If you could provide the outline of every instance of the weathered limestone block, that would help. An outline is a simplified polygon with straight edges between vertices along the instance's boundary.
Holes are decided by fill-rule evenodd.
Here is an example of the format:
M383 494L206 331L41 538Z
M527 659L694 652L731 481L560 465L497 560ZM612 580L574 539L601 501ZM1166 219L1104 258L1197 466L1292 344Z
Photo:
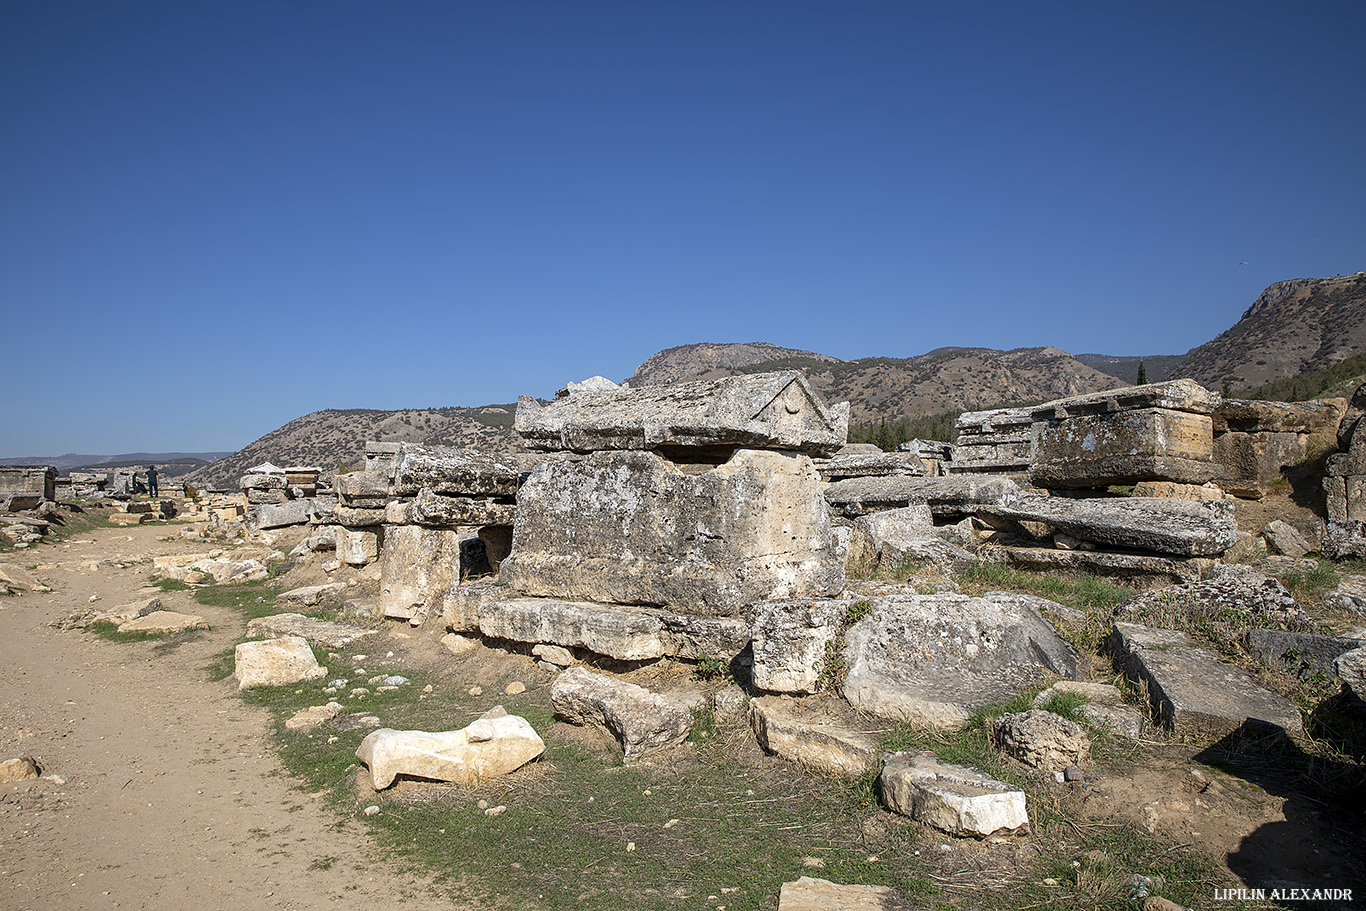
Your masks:
M383 500L387 501L390 497L390 478L385 472L365 470L337 474L334 480L334 489L341 502L348 505L358 505L356 501L366 501Z
M891 475L908 476L924 476L927 472L924 464L915 452L883 452L879 450L875 453L838 453L818 466L823 479L834 481L855 477L878 477Z
M1031 409L1008 408L964 413L957 418L955 425L959 435L951 459L946 466L950 474L975 473L1024 474L1033 458L1032 427L1034 419Z
M431 608L441 600L445 592L459 585L461 572L461 534L454 530L409 525L385 526L383 551L381 555L380 602L384 617L409 619L425 617Z
M1180 583L1197 581L1214 565L1210 558L1152 556L1148 555L1045 548L991 547L982 549L979 556L982 560L1034 571L1084 572L1122 580L1141 588L1164 587Z
M99 613L90 619L94 622L107 622L119 626L130 621L146 616L155 612L163 610L161 599L155 597L121 605L110 610Z
M1366 616L1366 575L1358 574L1350 574L1342 577L1336 589L1332 592L1326 593L1323 598L1325 607Z
M320 620L297 613L284 613L253 619L247 624L246 636L278 639L288 637L299 637L331 649L343 648L365 638L380 634L380 629Z
M1044 488L1089 488L1151 480L1201 484L1220 476L1223 470L1213 459L1212 419L1207 415L1159 408L1149 408L1108 414L1092 414L1034 423L1034 459L1028 472L1031 483Z
M892 811L915 819L957 836L985 837L993 834L1014 832L1028 825L1025 795L1022 791L994 779L975 769L940 762L932 752L914 754L899 752L888 755L879 779L883 803Z
M760 745L769 752L825 774L840 777L857 777L874 764L881 753L877 743L867 735L846 728L829 720L817 720L810 715L792 698L765 696L750 701L751 726Z
M1353 558L1366 558L1366 520L1356 520L1338 521L1329 519L1321 547L1323 554L1332 559L1339 560Z
M285 721L285 729L293 731L311 730L337 717L342 712L343 706L333 700L324 705L314 706L300 710Z
M962 570L976 563L977 557L943 538L936 532L930 508L926 505L916 505L872 513L855 519L851 532L847 562L848 567L870 573L881 569L895 571L908 561L931 563L947 572Z
M1344 414L1347 402L1341 398L1297 403L1223 398L1214 408L1212 413L1215 433L1234 432L1290 432L1300 434L1335 432Z
M683 742L691 728L692 716L688 706L681 702L651 692L647 689L578 667L572 667L559 674L552 685L551 695L556 714L573 724L593 724L604 728L622 743L626 761L630 762L647 753Z
M1366 473L1348 476L1335 475L1330 472L1322 481L1325 494L1328 517L1330 521L1366 521ZM1329 459L1330 467L1335 456Z
M1130 679L1147 685L1155 718L1172 732L1181 735L1215 740L1239 729L1247 723L1278 729L1296 736L1303 732L1299 710L1288 700L1259 687L1244 671L1220 661L1210 652L1194 647L1184 633L1116 621L1111 637L1111 648L1119 667Z
M363 566L374 562L379 558L381 540L379 528L354 528L343 525L338 527L336 538L336 558L339 562L354 566Z
M367 441L365 445L365 457L364 470L368 472L378 472L391 480L394 476L399 455L404 444L396 442Z
M1195 500L1220 500L1225 498L1224 490L1215 482L1208 482L1200 485L1179 483L1166 481L1143 481L1133 486L1132 496L1137 497L1152 497L1170 499Z
M297 683L325 676L328 669L319 665L307 641L298 635L273 639L240 643L235 650L235 671L240 690L263 685L273 686Z
M525 719L514 715L478 719L462 730L443 732L401 731L383 728L366 735L355 755L369 768L373 787L377 790L388 788L399 774L420 778L472 785L509 774L542 754L545 748L544 742Z
M755 600L838 594L844 578L818 476L806 455L740 449L724 464L694 475L651 452L600 452L578 462L539 466L520 490L512 553L501 563L500 580L524 594L617 603L658 605L701 615L732 616Z
M883 596L870 599L870 613L847 630L844 661L847 672L841 693L853 706L881 716L950 729L964 723L976 709L1007 699L1023 687L1053 675L1075 678L1077 671L1076 654L1038 611L1051 603L1028 595L994 592L978 598L950 594Z
M901 476L874 478L854 478L832 484L825 491L826 500L835 511L845 516L854 517L877 511L927 504L935 516L970 514L984 508L1003 505L1021 493L1020 488L1011 479L992 475L976 475L927 478L916 478Z
M415 496L425 487L435 494L479 497L516 495L522 472L517 458L509 454L496 454L476 450L403 444L396 466L393 491L397 496Z
M427 526L494 525L512 526L517 506L511 502L499 502L490 497L448 496L434 492L429 488L422 488L417 494L412 504L410 517L412 522Z
M646 450L664 447L734 447L795 450L818 456L830 456L847 442L849 403L827 406L798 371L735 376L662 386L579 393L542 406L529 396L519 398L514 427L529 449L585 452L611 450Z
M335 509L333 514L336 522L341 526L353 529L369 528L384 525L386 511L383 507L371 508L361 508L351 507L339 504Z
M1343 681L1345 692L1360 704L1366 703L1366 646L1343 653L1335 660L1334 667L1336 676Z
M1244 641L1249 651L1267 665L1287 665L1304 679L1320 674L1331 679L1335 675L1334 662L1344 653L1366 645L1361 639L1318 635L1274 629L1251 629L1245 634Z
M1153 621L1166 622L1162 618L1172 616L1188 617L1201 615L1236 614L1248 620L1270 624L1302 620L1305 616L1291 594L1279 581L1250 567L1230 564L1214 566L1208 578L1179 585L1168 589L1145 592L1126 599L1115 607L1114 614L1117 619L1153 625Z
M1353 391L1339 424L1337 434L1338 448L1345 451L1350 449L1357 428L1361 418L1366 414L1366 382Z
M1215 481L1225 491L1243 498L1260 499L1265 496L1273 482L1283 477L1283 470L1304 461L1308 453L1308 435L1291 432L1267 432L1247 433L1230 431L1214 437L1214 459L1223 469L1222 476Z
M752 675L755 688L771 692L796 693L816 693L827 661L827 649L832 643L854 600L793 599L762 601L753 605L747 615L751 631L753 659Z
M203 617L171 611L161 610L152 612L141 617L128 620L118 626L118 632L139 632L159 634L174 634L188 631L208 629L209 625Z
M778 911L883 911L894 904L894 890L881 886L837 884L826 880L803 876L796 881L784 883L780 890Z
M272 489L263 489L249 488L245 491L247 503L251 505L277 505L286 503L288 499L287 491L283 489L276 490Z
M283 474L269 473L250 473L241 477L239 486L245 490L274 490L283 491L289 486L287 477Z
M1091 743L1085 729L1078 724L1049 711L1037 708L1021 713L1010 713L999 716L993 721L992 732L994 741L1003 751L1031 767L1057 771L1068 765L1080 765L1089 758Z
M571 602L548 599L510 598L483 604L478 608L479 629L483 636L527 643L549 643L571 648L582 648L620 660L633 661L662 657L665 653L661 622L655 614L636 609L586 602Z
M302 587L281 593L277 598L277 603L288 604L294 604L305 607L313 607L321 605L341 604L348 587L344 582L326 584Z
M534 598L506 598L477 604L478 628L484 636L528 643L541 643L584 649L624 661L646 660L667 656L696 660L702 656L729 660L745 648L751 638L748 624L740 618L715 618L677 614L643 607Z
M1303 557L1315 548L1310 543L1296 528L1281 520L1277 519L1268 523L1262 533L1273 553L1294 557Z
M479 610L484 604L508 598L510 594L509 590L494 579L479 579L446 590L431 607L432 613L438 613L444 628L457 632L470 632L479 630Z
M28 570L16 564L0 562L0 586L13 590L39 592L48 592L52 590Z
M4 784L37 779L40 777L40 768L37 760L30 756L20 756L0 761L0 784Z
M1110 498L1076 499L1023 493L990 512L1001 518L1041 522L1080 539L1114 547L1130 548L1180 556L1217 556L1228 550L1236 541L1237 530L1232 501L1191 501L1154 498Z
M255 512L254 525L259 529L265 529L304 524L309 522L313 512L312 501L308 499L288 500L282 503L261 505Z

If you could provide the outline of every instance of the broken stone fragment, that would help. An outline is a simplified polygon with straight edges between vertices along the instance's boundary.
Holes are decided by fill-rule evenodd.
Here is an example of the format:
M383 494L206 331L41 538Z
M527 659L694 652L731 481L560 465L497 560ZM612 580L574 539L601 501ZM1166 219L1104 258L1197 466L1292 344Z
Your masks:
M273 638L300 637L324 647L333 649L344 648L362 639L380 634L380 629L321 620L298 613L282 613L250 620L245 633L250 637L269 637Z
M804 876L795 881L784 883L780 890L778 911L881 911L894 906L895 896L894 891L888 887L872 885L843 885L824 880Z
M296 683L326 676L327 668L319 666L307 640L299 636L286 636L281 638L241 643L235 648L235 673L241 689L265 685L272 686Z
M1082 763L1090 756L1090 739L1085 730L1078 724L1049 711L1031 708L1028 712L1003 714L993 721L993 739L1004 752L1031 767L1051 770Z
M399 774L420 778L471 785L509 774L542 754L545 748L544 742L525 719L512 714L494 718L481 718L461 730L443 732L403 731L382 728L367 735L355 754L369 769L373 786L377 791L389 787Z
M325 605L339 605L348 587L345 583L331 583L326 584L302 587L281 593L277 598L277 602L285 604L296 604L301 606L310 607ZM335 547L335 536L332 543Z
M985 837L996 833L1013 832L1028 825L1025 794L1012 786L993 779L978 770L940 762L933 753L924 752L917 754L897 752L886 757L879 781L883 803L892 811L923 822L956 836Z
M37 762L32 756L23 756L0 761L0 783L7 783L38 779L40 775L40 770Z
M300 710L285 721L286 730L299 731L310 730L337 717L342 712L342 706L334 701L322 706L315 706Z
M692 725L692 713L684 702L653 693L642 687L579 667L572 667L558 675L552 685L551 696L556 714L572 724L593 724L606 730L622 744L627 763L647 753L680 743L687 737Z
M751 607L747 617L750 626L753 661L752 673L754 686L761 690L784 693L816 693L827 659L827 650L835 640L840 625L855 601L851 599L784 599L758 602Z
M425 487L435 494L472 497L511 496L517 494L522 472L516 456L476 450L429 446L405 443L401 447L396 464L393 491L396 496L413 497Z

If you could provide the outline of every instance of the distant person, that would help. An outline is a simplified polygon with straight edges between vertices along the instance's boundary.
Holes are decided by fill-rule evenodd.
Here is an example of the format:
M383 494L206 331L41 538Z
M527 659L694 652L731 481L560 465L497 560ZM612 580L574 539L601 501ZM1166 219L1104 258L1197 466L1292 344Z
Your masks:
M153 498L158 497L158 480L155 466L153 465L148 468L146 473L149 496Z

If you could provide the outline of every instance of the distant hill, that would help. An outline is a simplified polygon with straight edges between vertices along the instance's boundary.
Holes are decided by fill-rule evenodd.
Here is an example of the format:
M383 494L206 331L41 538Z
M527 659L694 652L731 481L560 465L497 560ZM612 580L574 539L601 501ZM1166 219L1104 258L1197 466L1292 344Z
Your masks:
M785 348L762 342L738 343L714 343L706 342L673 347L656 353L641 364L627 381L632 386L666 385L692 379L712 378L734 374L743 367L789 359L795 359L812 363L841 363L836 358L812 352Z
M1216 338L1188 352L1181 366L1182 373L1217 391L1226 380L1234 392L1312 371L1324 370L1345 359L1366 352L1366 271L1342 277L1283 281L1269 286L1242 316L1239 322Z
M828 356L782 349L783 357L765 360L752 359L764 349L755 343L732 346L713 344L668 349L655 355L630 378L633 385L651 385L646 381L667 374L667 382L784 369L802 369L815 388L830 402L850 401L852 421L856 423L885 418L893 419L1038 401L1116 388L1130 383L1083 363L1060 349L1048 347L1001 351L983 348L943 348L910 358L877 357L843 361ZM667 372L645 369L652 362L669 366Z
M60 472L84 469L97 470L134 465L156 464L160 468L163 464L180 463L191 461L203 464L211 463L231 455L231 452L200 452L196 453L174 452L156 453L139 452L114 455L98 455L69 453L59 456L32 456L8 458L0 458L0 465L52 465Z
M363 409L325 410L305 415L260 438L242 450L190 474L185 481L209 489L232 489L249 468L267 461L282 467L301 465L320 467L329 476L341 466L356 469L363 467L365 443L369 440L415 442L449 446L511 451L521 448L512 430L515 403L468 408L414 409L391 411Z
M1079 354L1073 355L1078 361L1128 384L1135 383L1140 363L1143 364L1148 382L1160 382L1184 377L1180 372L1185 355L1114 356L1098 354Z

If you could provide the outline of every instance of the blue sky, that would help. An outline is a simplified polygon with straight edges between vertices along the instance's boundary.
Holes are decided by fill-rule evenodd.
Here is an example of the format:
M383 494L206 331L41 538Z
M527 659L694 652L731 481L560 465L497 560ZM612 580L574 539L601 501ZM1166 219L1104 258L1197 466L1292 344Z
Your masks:
M942 346L1058 346L1075 353L1178 354L1223 332L1270 282L1366 270L1366 126L1359 107L1366 91L1366 3L1343 3L617 2L208 2L8 2L0 7L0 283L7 390L0 398L0 455L237 449L297 416L323 408L391 408L502 403L598 373L620 381L655 350L700 341L766 341L846 358L914 355Z

